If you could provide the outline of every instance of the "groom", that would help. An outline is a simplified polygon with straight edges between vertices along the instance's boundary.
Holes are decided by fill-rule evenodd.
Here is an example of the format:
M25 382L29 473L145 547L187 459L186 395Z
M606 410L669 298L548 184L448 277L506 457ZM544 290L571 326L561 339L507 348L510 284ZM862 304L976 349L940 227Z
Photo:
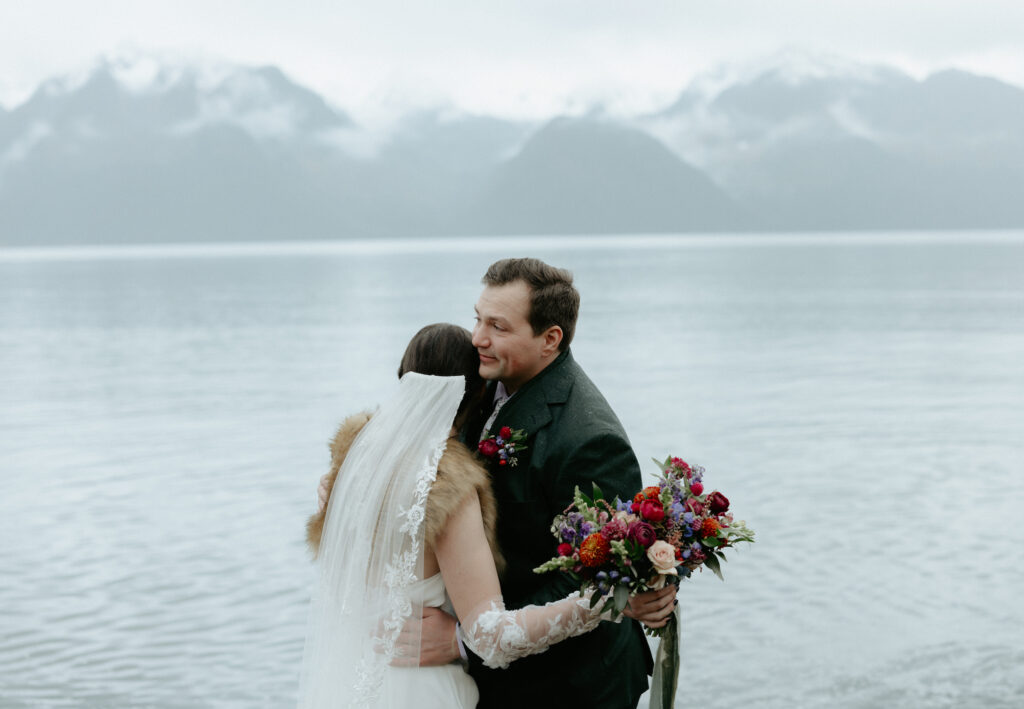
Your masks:
M492 264L483 278L484 289L477 303L473 342L479 351L481 376L490 381L484 413L463 432L469 447L507 427L526 436L526 447L503 465L494 460L489 468L499 509L498 540L509 566L500 582L506 606L511 609L558 600L577 589L568 577L557 572L535 575L532 570L554 555L557 543L550 531L553 518L572 503L576 486L588 494L595 482L608 497L630 498L643 487L639 467L622 426L608 404L568 350L575 328L580 299L569 272L533 259L505 259ZM604 623L589 633L554 646L544 653L519 660L503 671L486 668L470 653L470 671L480 689L480 708L573 705L614 709L635 707L646 688L651 665L650 651L638 620L659 628L674 606L674 586L634 597L622 623ZM423 664L440 664L455 660L452 639L455 621L435 609L425 609L422 648Z

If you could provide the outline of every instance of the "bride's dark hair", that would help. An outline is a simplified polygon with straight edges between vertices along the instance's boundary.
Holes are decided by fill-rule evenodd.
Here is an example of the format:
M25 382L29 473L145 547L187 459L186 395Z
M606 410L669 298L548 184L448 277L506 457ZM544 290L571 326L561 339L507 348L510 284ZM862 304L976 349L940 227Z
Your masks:
M460 429L469 414L478 407L484 390L484 381L479 373L479 354L472 342L472 334L463 327L446 323L439 323L425 326L413 336L406 349L398 369L399 378L409 371L436 376L465 376L466 389L453 425Z

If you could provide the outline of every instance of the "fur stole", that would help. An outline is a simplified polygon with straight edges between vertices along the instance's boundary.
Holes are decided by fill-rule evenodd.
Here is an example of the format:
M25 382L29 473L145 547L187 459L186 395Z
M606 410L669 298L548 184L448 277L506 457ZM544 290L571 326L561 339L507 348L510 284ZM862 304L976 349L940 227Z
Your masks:
M488 473L471 452L459 441L449 440L438 464L437 475L428 496L425 514L424 538L427 545L433 548L451 516L471 493L479 498L485 531L499 574L504 570L505 562L496 541L497 508ZM363 412L346 418L330 443L331 465L328 476L328 492L332 491L339 470L353 442L371 417L369 413ZM309 518L306 527L308 544L315 558L318 552L326 511L326 507Z

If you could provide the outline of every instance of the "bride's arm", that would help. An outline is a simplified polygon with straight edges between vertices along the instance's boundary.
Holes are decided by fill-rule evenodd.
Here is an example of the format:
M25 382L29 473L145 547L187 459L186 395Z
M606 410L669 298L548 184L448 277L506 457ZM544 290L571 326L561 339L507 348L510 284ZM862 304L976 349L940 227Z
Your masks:
M446 588L462 626L464 643L490 667L506 667L515 659L544 651L551 645L595 628L601 620L599 613L591 609L589 599L579 597L578 593L542 606L530 606L514 611L505 610L491 551L487 543L479 501L472 495L451 516L434 549Z

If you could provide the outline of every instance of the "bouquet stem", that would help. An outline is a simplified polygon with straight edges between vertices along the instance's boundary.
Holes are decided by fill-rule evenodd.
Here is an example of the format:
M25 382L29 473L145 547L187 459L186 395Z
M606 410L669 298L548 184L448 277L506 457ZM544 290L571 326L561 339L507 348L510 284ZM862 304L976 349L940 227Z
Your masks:
M661 630L659 645L655 656L649 705L649 709L673 709L678 682L678 677L680 660L679 649L679 630L678 626L679 610L678 605L669 617L666 624Z

